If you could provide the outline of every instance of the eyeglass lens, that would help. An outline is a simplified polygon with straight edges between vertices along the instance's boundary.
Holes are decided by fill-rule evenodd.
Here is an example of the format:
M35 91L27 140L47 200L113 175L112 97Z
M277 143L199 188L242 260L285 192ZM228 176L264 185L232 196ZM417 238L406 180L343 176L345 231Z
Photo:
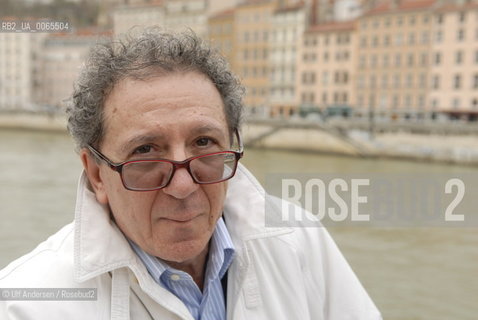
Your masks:
M122 175L125 186L129 188L142 190L160 188L168 184L174 169L174 165L171 162L160 160L149 161L145 160L130 162L125 164L122 170ZM213 183L228 179L233 175L237 161L234 153L230 152L218 153L220 154L207 155L190 160L190 171L195 181L199 183Z

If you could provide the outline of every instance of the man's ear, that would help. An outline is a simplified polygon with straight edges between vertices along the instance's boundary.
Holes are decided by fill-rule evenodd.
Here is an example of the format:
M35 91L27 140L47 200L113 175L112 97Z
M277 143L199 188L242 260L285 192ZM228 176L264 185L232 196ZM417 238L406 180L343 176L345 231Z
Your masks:
M80 156L84 169L98 201L99 202L104 205L108 204L108 199L103 180L100 173L100 167L98 163L87 149L82 149L80 152Z

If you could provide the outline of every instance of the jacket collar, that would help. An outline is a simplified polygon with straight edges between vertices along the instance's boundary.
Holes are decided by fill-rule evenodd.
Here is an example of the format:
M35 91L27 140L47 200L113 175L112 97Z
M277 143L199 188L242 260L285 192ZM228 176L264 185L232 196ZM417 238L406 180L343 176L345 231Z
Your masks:
M74 225L75 230L74 251L75 279L81 282L110 271L135 263L136 258L125 237L115 224L110 218L109 209L97 202L95 194L91 190L85 172L83 172L80 178L77 194Z
M140 262L124 236L110 217L108 208L98 203L94 193L90 190L88 180L84 172L79 180L75 213L75 229L74 252L75 279L81 282L110 271L123 267L128 267L135 269L140 268ZM235 177L229 181L228 190L225 202L224 213L225 221L234 244L236 248L243 248L245 240L274 236L292 231L287 228L268 228L266 221L266 208L268 201L264 190L250 172L243 166L239 164ZM242 261L238 262L244 266L248 264L247 257L237 257Z

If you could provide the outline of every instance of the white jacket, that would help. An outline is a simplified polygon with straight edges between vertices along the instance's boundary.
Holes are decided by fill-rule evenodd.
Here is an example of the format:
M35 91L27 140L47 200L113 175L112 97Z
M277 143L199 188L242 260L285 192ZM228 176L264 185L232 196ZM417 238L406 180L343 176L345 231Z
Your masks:
M328 319L332 320L353 319L381 319L380 314L330 237L325 228L276 227L270 229L264 224L266 214L272 216L280 214L273 204L266 207L264 191L257 181L244 167L240 166L234 178L230 182L224 212L225 220L236 249L236 256L228 272L227 303L227 319L241 320L264 319L283 320ZM0 288L97 288L97 301L0 301L0 319L117 319L192 319L185 305L176 297L154 281L142 263L132 250L122 233L110 219L107 210L96 202L94 194L88 188L84 174L79 184L74 222L64 227L28 254L13 262L0 272Z

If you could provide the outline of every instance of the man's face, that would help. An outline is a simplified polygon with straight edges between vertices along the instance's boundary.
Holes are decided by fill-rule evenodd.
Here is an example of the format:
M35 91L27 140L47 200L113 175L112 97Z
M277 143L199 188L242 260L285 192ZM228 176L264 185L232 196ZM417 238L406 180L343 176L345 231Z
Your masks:
M148 158L163 158L180 161L195 155L228 149L229 134L221 97L214 85L207 77L195 72L169 74L145 81L124 79L116 85L106 100L104 105L105 125L105 133L99 150L114 162ZM125 235L147 252L168 261L179 263L193 262L195 258L206 250L208 242L214 230L216 222L222 213L227 186L226 182L206 185L195 184L185 168L177 169L168 187L156 191L140 192L126 190L123 186L119 174L103 163L97 164L83 151L82 156L89 179L92 184L99 202L109 205L116 222Z

